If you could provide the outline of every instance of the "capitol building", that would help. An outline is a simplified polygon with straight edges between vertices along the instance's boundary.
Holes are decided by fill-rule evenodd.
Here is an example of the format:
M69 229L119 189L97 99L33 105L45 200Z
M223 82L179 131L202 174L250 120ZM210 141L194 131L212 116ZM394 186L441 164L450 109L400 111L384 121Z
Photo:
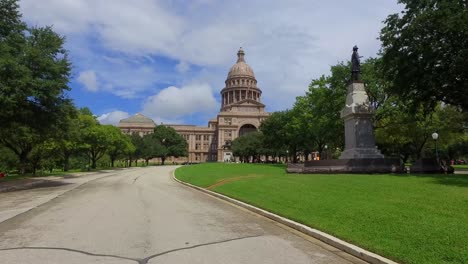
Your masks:
M188 146L188 157L178 158L177 162L191 162L224 161L231 160L233 156L230 146L232 141L238 137L258 129L262 121L270 115L265 110L265 106L261 101L262 90L257 86L257 81L252 69L245 61L245 53L241 47L237 54L237 61L231 68L225 82L225 86L221 91L221 104L220 111L216 117L208 121L208 126L183 125L171 124L165 125L173 128L183 137L187 140ZM156 125L153 120L140 114L119 121L118 127L126 134L138 133L142 136L146 134L152 133Z

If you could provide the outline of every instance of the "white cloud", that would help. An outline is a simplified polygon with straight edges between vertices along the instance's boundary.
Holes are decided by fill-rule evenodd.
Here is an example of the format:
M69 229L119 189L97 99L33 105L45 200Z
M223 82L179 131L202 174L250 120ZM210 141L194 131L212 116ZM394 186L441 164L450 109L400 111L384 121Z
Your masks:
M129 113L122 111L117 110L115 111L114 111L100 115L97 119L101 124L109 124L116 125L118 124L120 120L127 118L130 116Z
M96 75L97 74L93 71L82 71L77 79L80 83L84 85L85 88L89 91L96 92L98 89L98 85Z
M168 87L162 90L153 96L149 97L143 105L143 114L153 117L158 117L164 119L176 119L188 115L204 113L210 113L216 110L219 106L214 97L211 87L207 84L191 84L180 88L173 86Z
M401 10L396 1L380 0L345 1L339 0L302 0L280 1L263 0L253 1L244 0L230 1L196 0L192 1L180 0L162 1L144 0L134 1L120 0L106 1L84 0L21 0L20 5L25 18L32 24L39 25L53 24L56 29L67 36L73 55L79 52L78 64L81 69L93 68L99 78L99 89L124 97L138 97L152 89L156 83L179 86L212 75L220 75L207 81L218 92L224 85L223 81L230 67L236 60L235 54L240 45L246 50L246 59L255 72L268 109L277 110L290 107L296 96L304 93L311 79L329 73L329 66L350 58L353 46L357 44L360 48L360 54L366 57L375 56L379 49L378 33L386 16ZM171 64L165 68L153 66L162 58L180 62ZM100 55L106 51L117 55L105 59ZM193 75L202 67L201 76ZM169 87L159 94L174 90Z

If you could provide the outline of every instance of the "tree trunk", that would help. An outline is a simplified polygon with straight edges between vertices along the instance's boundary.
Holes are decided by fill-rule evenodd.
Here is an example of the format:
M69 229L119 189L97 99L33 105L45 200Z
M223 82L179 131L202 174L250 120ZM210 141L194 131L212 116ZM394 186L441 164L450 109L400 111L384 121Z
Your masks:
M69 164L70 154L66 154L65 156L64 154L64 165L63 169L65 172L69 171Z
M26 173L28 164L28 160L27 155L29 154L25 152L21 152L19 156L19 172L22 176L23 175Z
M96 169L97 165L96 167L97 160L95 156L93 155L91 158L92 164L91 168L94 169Z
M293 158L293 163L297 163L297 151L296 147L294 148L293 149L293 154L292 152Z
M161 157L161 165L164 165L165 163L166 157Z
M111 166L113 169L114 165L115 158L112 158L111 156Z

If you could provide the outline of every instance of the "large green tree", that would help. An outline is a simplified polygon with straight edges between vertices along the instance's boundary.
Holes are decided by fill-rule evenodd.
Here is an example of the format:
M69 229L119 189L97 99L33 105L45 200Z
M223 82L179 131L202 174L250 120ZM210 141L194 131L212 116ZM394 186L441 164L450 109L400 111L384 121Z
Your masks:
M468 57L468 2L463 0L399 0L398 2L404 5L404 10L399 14L391 14L385 21L385 26L381 29L380 38L382 42L383 65L386 78L391 81L390 92L413 105L413 110L417 111L417 105L429 105L433 107L440 101L460 107L466 110L468 106L468 69L467 65Z
M109 135L114 131L114 127L110 125L100 125L98 121L92 116L86 114L84 115L80 115L81 137L81 142L86 155L91 163L91 168L95 169L97 166L97 161L103 157L106 153L109 148L110 144Z
M291 110L287 110L273 113L261 123L260 130L263 134L263 143L265 148L270 150L274 156L282 157L286 155L286 151L288 151L294 143L291 139L292 139L291 134L287 132L290 131L288 124L292 118L292 114Z
M150 135L156 143L153 149L154 151L154 157L160 158L162 165L164 165L166 158L171 156L175 157L186 156L187 154L187 143L185 139L180 135L172 128L164 125L159 125L154 129L154 133Z
M240 157L243 162L249 162L250 160L254 161L258 161L260 160L259 156L266 153L263 142L263 133L256 131L254 132L248 133L233 140L231 148L233 152L234 156Z
M130 168L132 165L132 161L135 161L135 165L138 165L138 159L143 158L143 153L144 145L143 138L137 133L133 133L130 135L130 139L135 149L133 152L129 152L128 155L129 164Z
M112 126L108 127L108 133L107 138L109 145L107 151L109 157L111 162L111 167L114 167L114 163L116 159L121 158L125 158L132 153L135 152L135 147L132 142L130 136L123 134L119 128Z
M70 75L71 67L66 50L63 48L64 38L56 33L49 27L39 28L35 27L29 28L22 22L17 1L9 0L0 0L0 100L2 107L0 114L0 120L2 120L2 129L0 129L0 143L13 151L19 157L20 173L27 171L28 157L34 146L50 137L64 125L73 108L71 101L66 95Z

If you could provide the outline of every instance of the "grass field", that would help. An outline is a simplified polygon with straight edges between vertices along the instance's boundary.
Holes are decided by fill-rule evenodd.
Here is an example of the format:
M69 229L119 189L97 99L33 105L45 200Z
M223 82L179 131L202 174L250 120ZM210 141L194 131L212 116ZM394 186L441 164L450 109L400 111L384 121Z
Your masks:
M233 164L209 163L182 167L176 170L176 178L218 192L268 210L323 231L399 262L406 263L468 263L468 175L423 175L419 176L397 175L306 175L286 174L284 165Z

